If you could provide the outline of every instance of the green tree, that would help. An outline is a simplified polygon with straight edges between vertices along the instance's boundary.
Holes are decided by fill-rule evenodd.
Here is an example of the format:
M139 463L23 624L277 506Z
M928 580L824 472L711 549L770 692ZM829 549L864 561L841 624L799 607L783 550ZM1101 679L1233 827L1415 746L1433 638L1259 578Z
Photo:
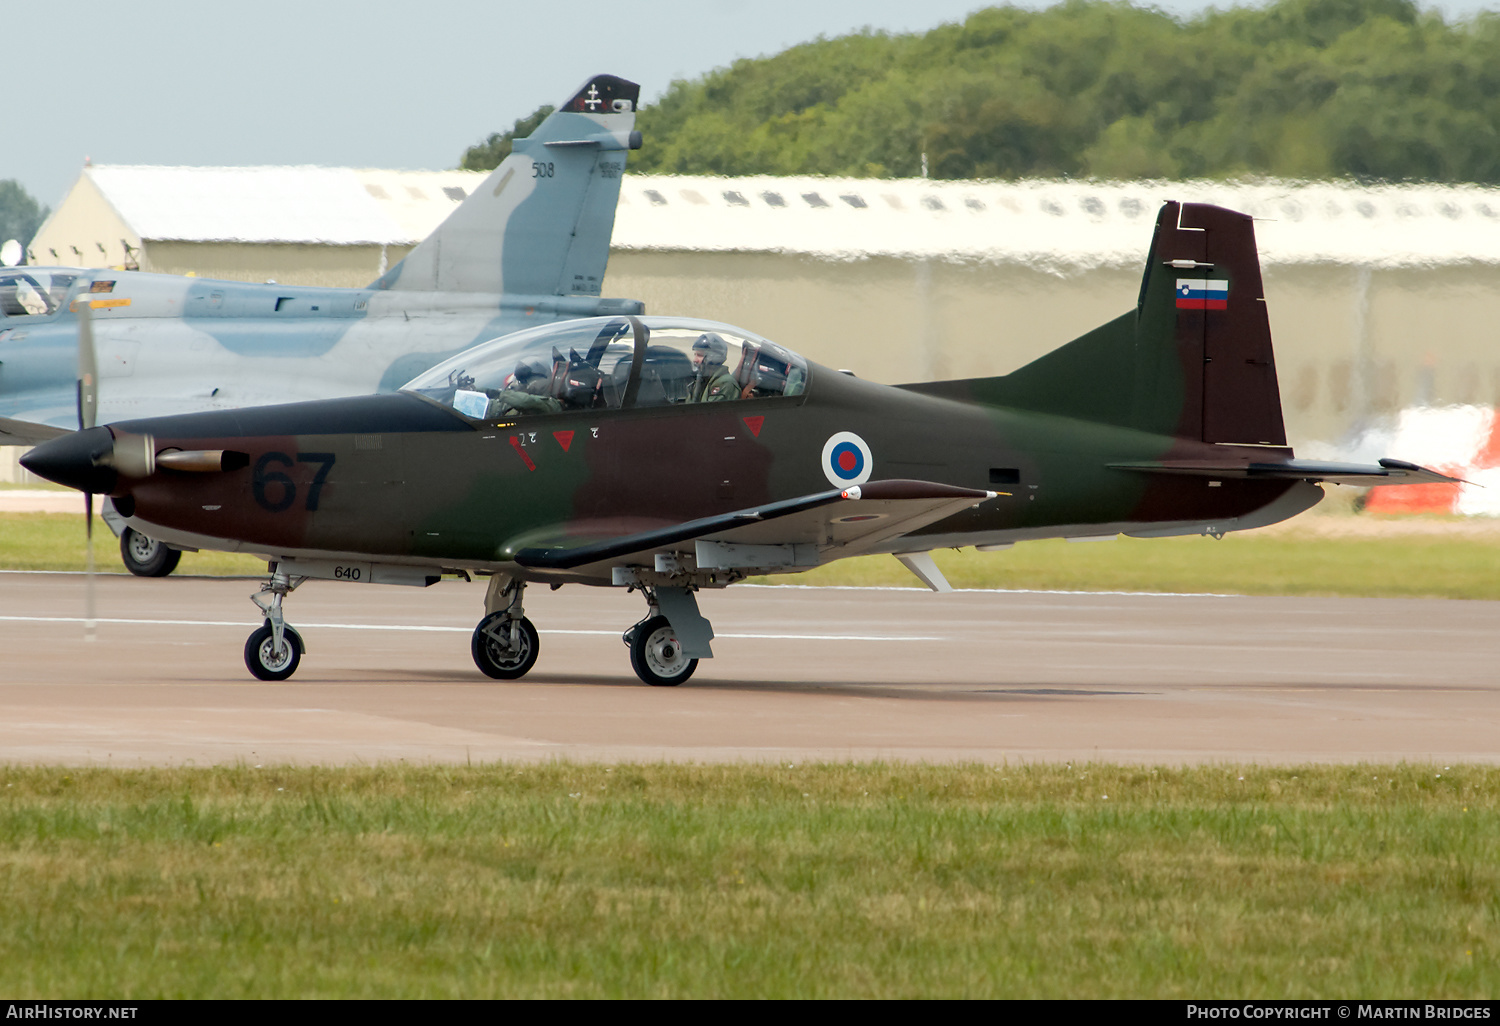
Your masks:
M1272 175L1302 177L1353 176L1366 179L1500 182L1500 13L1449 22L1409 0L1280 0L1263 6L1227 8L1180 20L1151 7L1107 0L1065 0L1042 11L996 6L922 34L896 35L867 31L833 39L820 38L768 57L742 60L672 86L638 117L646 148L631 157L632 169L662 173L908 176L920 175L924 153L929 175L944 178L1086 175L1105 178Z
M24 246L29 244L50 211L41 205L14 179L0 181L0 243L10 239L16 239Z

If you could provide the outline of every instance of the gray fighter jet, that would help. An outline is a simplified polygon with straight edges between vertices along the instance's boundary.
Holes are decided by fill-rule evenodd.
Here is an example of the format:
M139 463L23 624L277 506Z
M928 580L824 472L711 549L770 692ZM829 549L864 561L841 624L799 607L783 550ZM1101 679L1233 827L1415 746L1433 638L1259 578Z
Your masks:
M138 272L31 266L0 269L0 444L35 444L77 428L77 305L89 304L96 338L101 420L127 419L393 391L422 371L479 342L526 327L572 318L643 313L642 302L600 297L627 150L641 146L634 122L640 86L610 75L597 75L571 95L406 258L364 289L321 288L222 281ZM106 509L129 570L150 577L171 573L181 553L126 527Z

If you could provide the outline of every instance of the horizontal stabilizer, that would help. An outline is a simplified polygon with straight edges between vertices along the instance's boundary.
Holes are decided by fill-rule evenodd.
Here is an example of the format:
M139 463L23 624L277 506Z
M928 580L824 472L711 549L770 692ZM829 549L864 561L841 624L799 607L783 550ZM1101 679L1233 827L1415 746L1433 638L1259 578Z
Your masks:
M524 548L515 554L515 561L525 568L571 570L639 557L644 561L653 553L705 538L747 548L781 546L792 552L802 545L814 545L821 552L837 549L838 558L866 550L881 541L922 527L994 496L993 492L922 481L888 480L840 490L830 490L652 530L603 540L582 540L582 544Z
M1246 478L1313 481L1361 486L1444 483L1461 483L1461 480L1415 464L1393 459L1380 459L1377 465L1356 464L1297 459L1273 462L1245 462L1202 460L1154 461L1107 464L1110 468L1154 473L1231 478Z

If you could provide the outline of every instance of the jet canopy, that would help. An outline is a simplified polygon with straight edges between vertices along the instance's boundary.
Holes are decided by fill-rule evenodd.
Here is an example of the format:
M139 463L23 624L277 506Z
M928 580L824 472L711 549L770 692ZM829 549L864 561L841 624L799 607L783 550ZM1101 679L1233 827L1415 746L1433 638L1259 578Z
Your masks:
M79 273L54 269L21 268L0 271L0 317L6 318L50 315L66 304L68 293Z
M805 389L808 373L806 360L774 343L736 327L710 321L667 317L598 317L551 324L516 332L471 348L409 381L404 390L427 396L475 420L492 420L520 415L798 396Z

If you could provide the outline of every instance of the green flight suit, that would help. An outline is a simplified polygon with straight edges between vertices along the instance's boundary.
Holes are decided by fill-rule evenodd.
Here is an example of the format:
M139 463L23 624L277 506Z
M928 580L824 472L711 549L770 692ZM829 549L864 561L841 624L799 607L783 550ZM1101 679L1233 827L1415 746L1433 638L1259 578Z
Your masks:
M721 365L710 377L695 379L688 398L688 402L712 402L736 399L739 397L739 387L733 375Z
M519 414L538 414L562 412L563 406L559 400L549 395L536 395L516 389L506 389L498 392L494 398L494 409L502 412L495 415L503 415L504 411L509 410Z

